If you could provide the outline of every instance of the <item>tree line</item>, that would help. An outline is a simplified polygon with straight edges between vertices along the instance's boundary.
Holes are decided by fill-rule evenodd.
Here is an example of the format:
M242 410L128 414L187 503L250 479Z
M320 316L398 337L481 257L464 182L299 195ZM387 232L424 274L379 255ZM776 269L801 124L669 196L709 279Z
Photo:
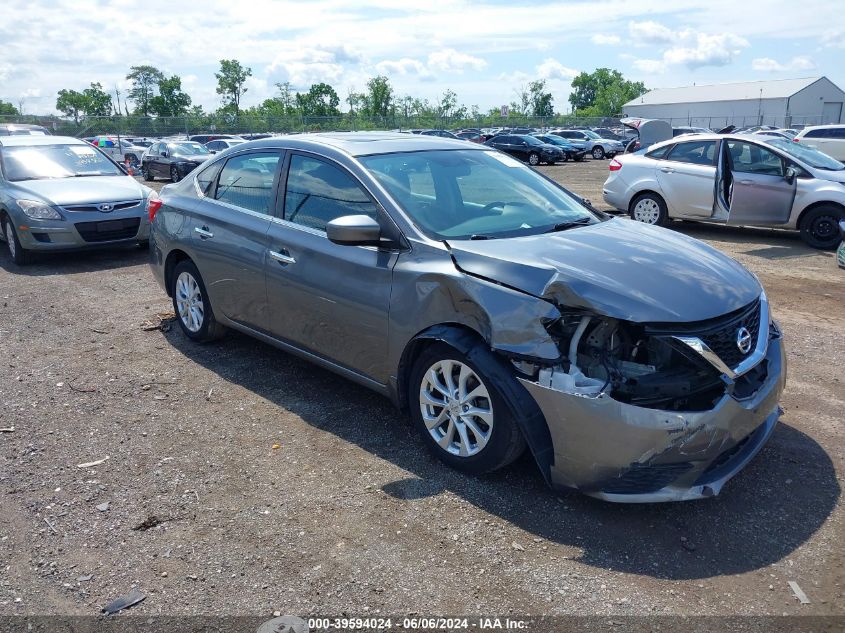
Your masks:
M201 116L206 114L182 88L182 79L177 75L166 76L160 69L150 65L131 66L126 77L131 86L123 96L116 87L113 93L96 81L83 90L63 89L57 93L56 109L77 124L82 116L129 116L158 117ZM341 97L333 86L323 82L313 84L305 91L297 92L289 82L276 83L277 94L254 106L242 109L241 102L248 91L247 82L253 71L235 59L223 59L215 76L221 105L214 114L226 114L271 117L332 117L341 115ZM361 92L350 88L342 100L347 114L368 117L389 117L455 119L468 119L500 115L498 106L482 113L477 105L467 106L458 102L457 94L449 88L435 101L396 93L387 77L381 75L369 79ZM581 72L572 82L572 93L567 97L573 113L585 116L613 116L620 113L624 104L647 91L644 83L627 81L619 71L600 67L592 73ZM544 79L537 79L515 89L509 107L511 113L520 116L555 117L554 98ZM14 105L0 100L0 114L20 114Z

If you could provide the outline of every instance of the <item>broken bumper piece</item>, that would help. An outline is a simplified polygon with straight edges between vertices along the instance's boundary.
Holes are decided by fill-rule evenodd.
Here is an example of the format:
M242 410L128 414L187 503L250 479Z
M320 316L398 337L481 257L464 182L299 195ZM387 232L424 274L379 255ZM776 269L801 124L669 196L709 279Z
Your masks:
M551 483L558 487L575 488L586 494L614 502L656 502L698 499L717 495L724 484L751 460L771 436L781 412L778 402L785 383L786 369L782 338L777 332L772 335L765 358L761 362L763 378L750 395L740 399L727 392L711 410L687 412L651 409L618 402L605 393L597 396L573 395L519 378L544 414L552 438L554 462L551 468Z

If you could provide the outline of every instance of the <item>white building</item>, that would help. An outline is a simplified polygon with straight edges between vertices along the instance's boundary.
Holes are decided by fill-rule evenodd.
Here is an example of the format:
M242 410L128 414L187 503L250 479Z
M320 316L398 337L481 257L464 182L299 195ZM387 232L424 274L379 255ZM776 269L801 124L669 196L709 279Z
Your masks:
M739 127L754 125L772 125L783 127L799 124L807 125L845 122L845 92L825 77L774 80L705 85L653 90L625 104L623 110L626 116L668 120L673 126L688 125L717 129L731 124Z

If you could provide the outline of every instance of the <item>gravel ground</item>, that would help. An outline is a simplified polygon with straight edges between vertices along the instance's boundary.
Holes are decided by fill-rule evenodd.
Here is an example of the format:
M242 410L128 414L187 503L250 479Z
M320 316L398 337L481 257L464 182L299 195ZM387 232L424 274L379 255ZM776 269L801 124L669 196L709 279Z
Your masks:
M148 597L131 611L136 614L480 614L845 614L842 501L845 338L845 272L837 269L832 254L812 251L792 233L675 223L675 229L712 243L759 275L787 338L790 377L782 403L786 412L769 445L717 498L699 502L648 506L621 506L548 490L528 458L492 476L473 478L449 471L431 458L406 422L382 397L238 333L208 347L191 344L177 329L145 331L141 324L172 307L148 271L146 253L136 249L50 257L26 269L16 269L0 245L0 427L15 427L0 434L0 614L92 614L137 585ZM606 160L540 168L600 207ZM795 580L811 600L802 606L786 582ZM95 467L78 465L109 458Z

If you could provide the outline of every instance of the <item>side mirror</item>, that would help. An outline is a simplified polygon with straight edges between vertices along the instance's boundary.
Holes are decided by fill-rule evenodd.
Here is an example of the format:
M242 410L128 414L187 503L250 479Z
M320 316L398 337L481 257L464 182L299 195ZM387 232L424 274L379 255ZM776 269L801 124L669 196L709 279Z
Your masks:
M341 245L378 245L381 235L381 228L377 221L367 215L350 215L340 217L328 222L326 229L328 239L334 243Z
M216 154L217 152L217 150L208 150L210 154Z
M792 166L788 166L785 171L784 178L791 185L799 175L797 170Z
M163 157L168 157L168 152L166 150L162 150L160 154Z

